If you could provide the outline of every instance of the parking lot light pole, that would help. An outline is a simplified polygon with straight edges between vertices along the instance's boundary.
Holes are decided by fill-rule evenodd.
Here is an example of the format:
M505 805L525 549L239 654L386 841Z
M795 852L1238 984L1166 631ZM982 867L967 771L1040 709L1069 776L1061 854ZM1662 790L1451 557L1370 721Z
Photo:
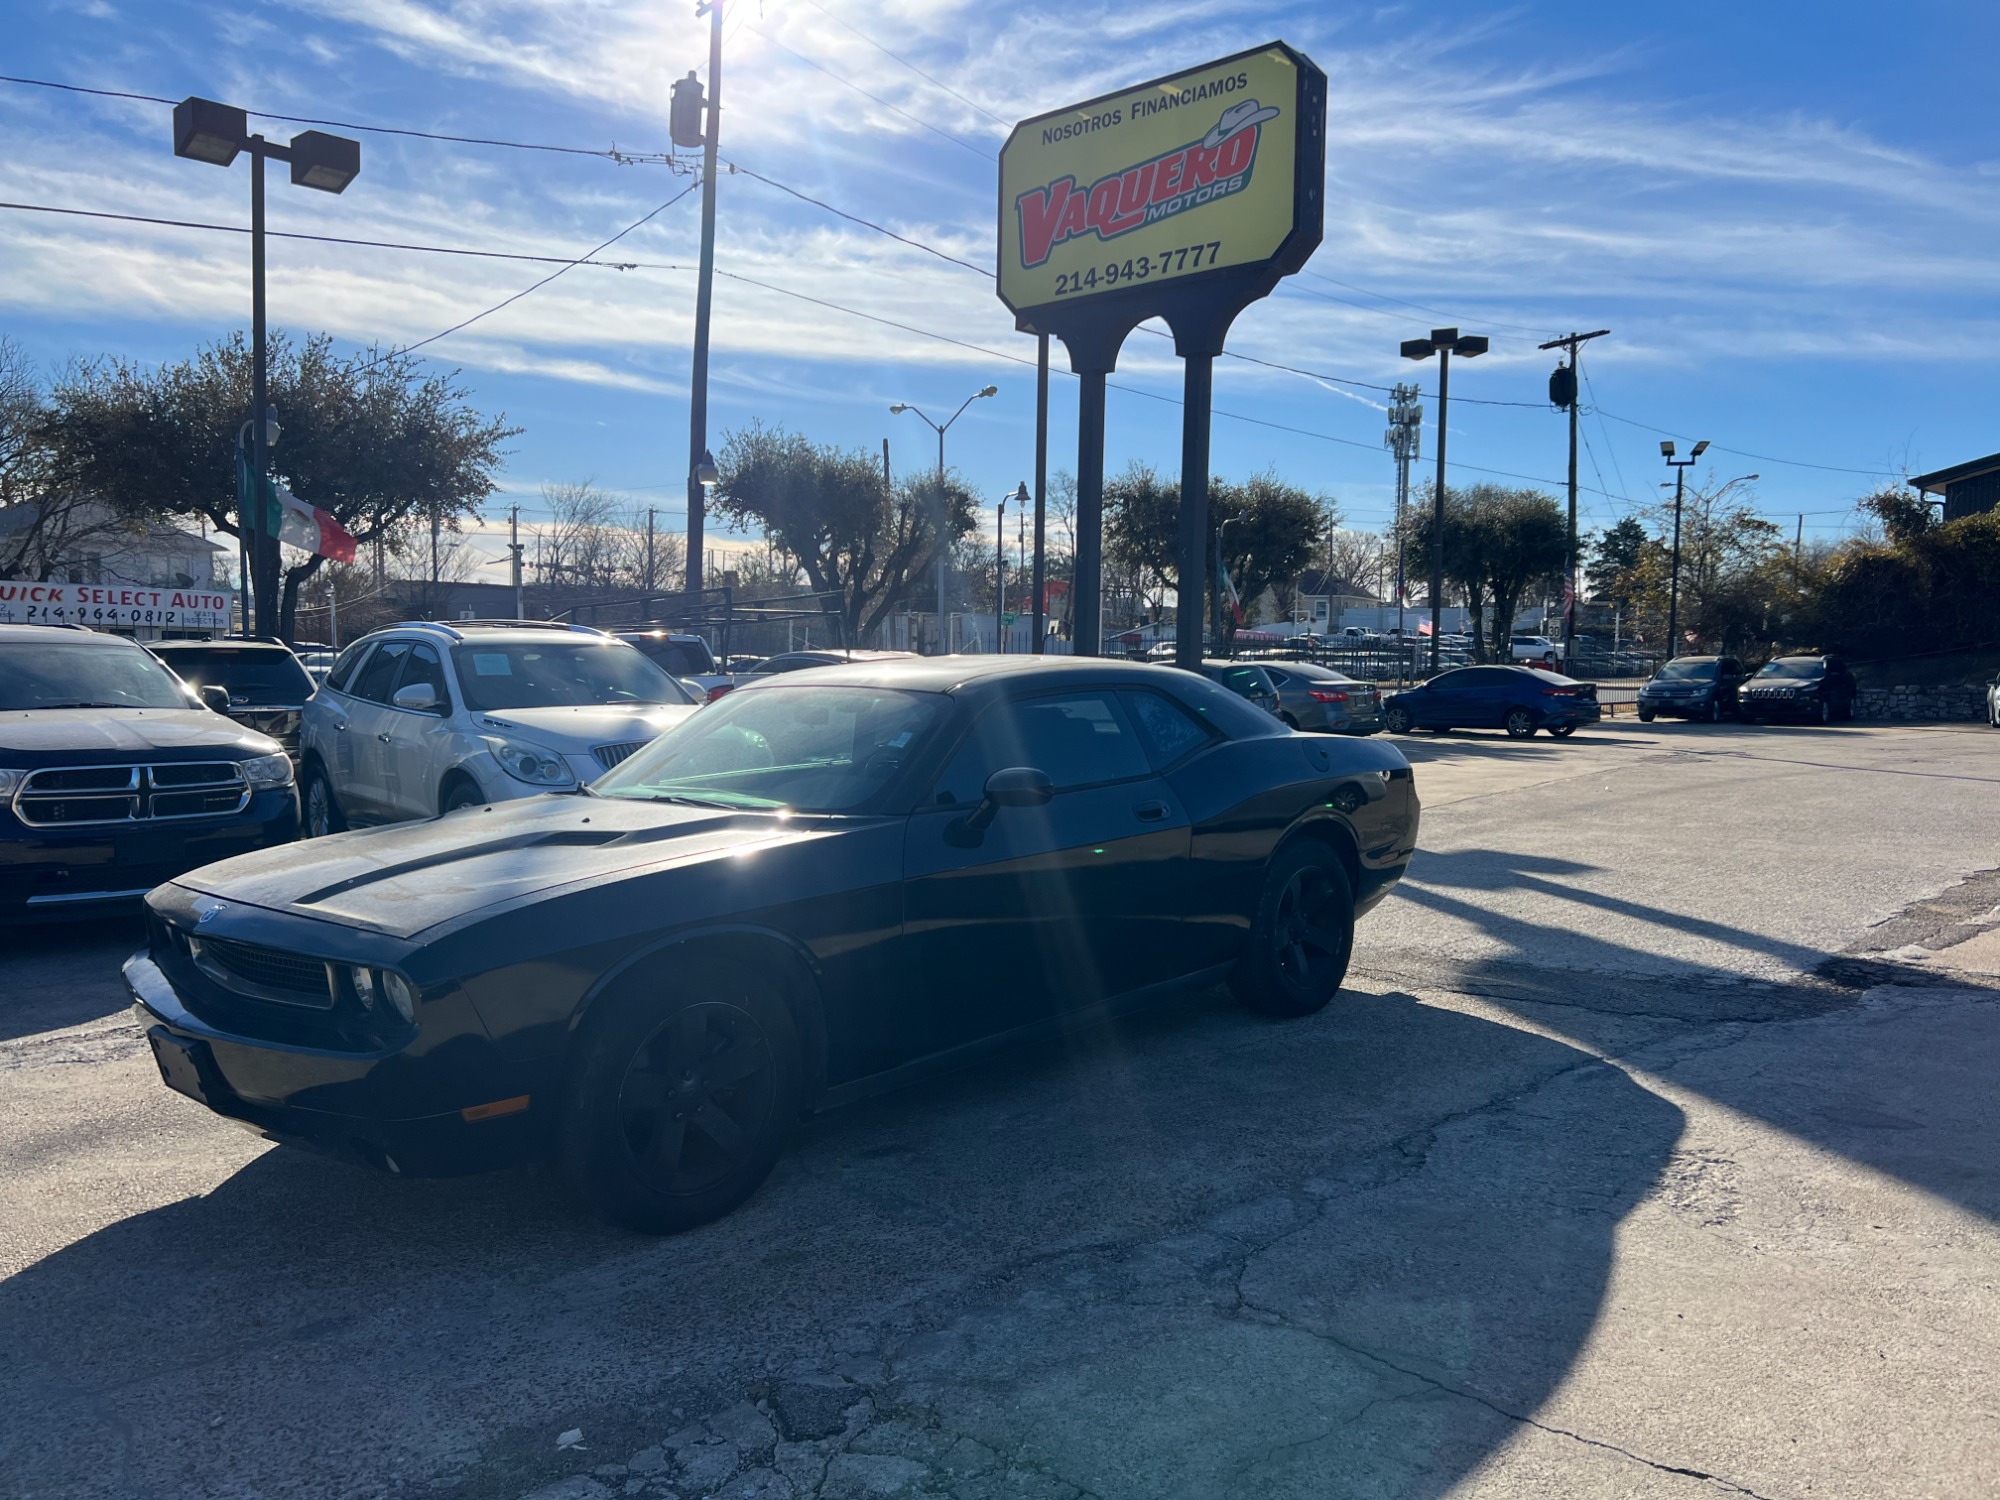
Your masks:
M940 654L944 654L946 646L946 596L945 591L948 550L945 534L948 521L948 507L945 491L945 433L975 400L997 395L997 385L988 385L967 398L953 415L940 425L912 404L898 402L888 408L893 416L911 412L937 433L938 453L936 474L938 547L937 574L937 607Z
M1461 335L1456 328L1433 329L1428 338L1403 341L1399 349L1404 358L1425 360L1435 353L1440 357L1437 439L1437 467L1434 497L1430 576L1431 634L1431 672L1435 676L1440 668L1441 617L1440 612L1443 589L1443 541L1450 356L1455 353L1470 359L1488 351L1489 341L1485 336Z
M1225 621L1224 536L1227 526L1247 520L1247 512L1240 512L1221 520L1216 529L1215 566L1215 582L1216 598L1214 647L1217 655L1227 657L1231 654L1223 648L1226 632Z
M1673 532L1670 573L1670 609L1667 645L1670 659L1679 654L1680 642L1678 631L1678 578L1680 566L1681 531L1685 471L1699 459L1709 445L1709 440L1698 440L1687 459L1675 459L1676 445L1672 440L1663 440L1660 445L1663 459L1676 470Z
M288 145L276 144L248 131L246 110L191 96L175 106L172 120L175 155L227 168L243 150L251 155L251 219L253 387L250 426L251 446L248 502L238 518L239 528L247 532L244 615L247 635L277 636L277 541L260 528L268 455L267 364L265 290L264 160L268 157L288 162L293 184L338 195L358 175L360 151L357 141L311 129L294 136ZM255 594L256 630L249 630L250 601Z

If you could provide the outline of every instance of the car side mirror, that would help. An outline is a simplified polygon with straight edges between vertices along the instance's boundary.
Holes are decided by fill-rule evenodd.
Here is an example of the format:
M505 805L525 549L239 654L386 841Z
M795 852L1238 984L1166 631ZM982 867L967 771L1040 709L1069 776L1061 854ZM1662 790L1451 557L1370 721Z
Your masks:
M397 689L391 698L392 706L405 710L425 712L435 712L438 707L436 690L431 683L410 683Z
M984 784L982 801L968 816L950 825L946 831L946 841L957 847L975 847L1002 807L1039 807L1048 804L1054 797L1053 781L1045 772L1033 767L1011 767L994 771Z
M214 684L202 684L197 689L197 693L203 705L211 711L227 716L230 709L230 696L225 688Z

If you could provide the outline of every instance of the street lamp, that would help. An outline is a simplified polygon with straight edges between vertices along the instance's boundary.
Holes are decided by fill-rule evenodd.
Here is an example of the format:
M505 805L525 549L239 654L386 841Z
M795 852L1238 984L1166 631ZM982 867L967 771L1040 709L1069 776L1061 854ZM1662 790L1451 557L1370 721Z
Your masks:
M998 395L998 386L988 385L967 398L952 416L940 425L912 404L898 402L889 407L892 416L912 412L936 432L938 440L937 476L937 521L939 549L937 567L937 606L940 653L946 647L946 593L947 550L945 536L948 511L945 490L945 433L975 400Z
M1680 565L1681 528L1685 470L1697 462L1709 445L1709 441L1705 439L1696 442L1687 459L1675 459L1676 445L1672 440L1662 440L1660 447L1664 460L1676 470L1673 535L1670 574L1670 612L1667 644L1670 656L1679 655L1680 639L1678 632L1678 577Z
M289 163L292 184L338 195L360 172L359 142L312 129L294 136L286 146L249 132L246 110L191 96L175 106L172 120L175 155L226 168L246 149L251 157L251 213L253 396L250 421L250 482L239 524L243 542L246 634L276 636L276 539L256 539L270 442L275 440L275 426L267 410L264 171L266 157ZM248 629L252 596L257 604L257 630Z
M1221 520L1216 529L1215 572L1216 603L1215 622L1215 645L1218 654L1227 657L1231 654L1225 647L1225 633L1224 534L1228 525L1239 523L1247 519L1247 512L1240 512Z
M1470 358L1486 353L1490 342L1485 336L1461 335L1456 328L1433 329L1428 338L1403 341L1399 349L1404 358L1421 361L1436 353L1440 358L1440 371L1437 430L1437 472L1435 488L1430 572L1431 632L1431 672L1436 675L1440 667L1441 620L1440 609L1443 592L1443 539L1449 379L1450 358L1454 353Z
M1004 554L1004 519L1008 500L1004 496L997 505L996 538L996 611L995 615L996 633L996 653L1005 655L1006 645L1003 623L1005 591L1004 584L1005 563Z

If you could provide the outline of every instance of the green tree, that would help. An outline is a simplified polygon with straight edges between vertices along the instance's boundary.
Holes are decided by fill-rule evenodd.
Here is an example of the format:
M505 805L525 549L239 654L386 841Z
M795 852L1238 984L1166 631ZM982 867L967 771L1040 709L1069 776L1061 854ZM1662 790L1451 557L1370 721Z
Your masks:
M1483 484L1446 492L1443 572L1464 591L1472 618L1474 657L1484 661L1489 654L1483 626L1487 603L1491 603L1496 647L1509 631L1521 597L1533 585L1560 572L1568 550L1565 515L1553 498L1540 492ZM1412 568L1421 576L1427 569L1434 520L1432 506L1427 498L1413 508L1410 515Z
M421 375L417 359L401 354L334 355L329 335L315 335L296 345L280 333L269 340L269 394L284 431L271 453L272 469L300 499L329 512L361 544L399 539L414 525L455 531L492 494L505 440L520 430L472 409L456 372ZM153 369L116 358L78 365L54 385L46 426L53 490L96 498L131 520L202 517L223 534L238 536L234 455L237 433L250 412L251 354L240 334L202 349L190 360ZM300 589L328 560L282 548L261 534L260 594L282 591L276 631L291 640Z
M1659 545L1636 516L1626 516L1597 535L1589 551L1587 565L1589 592L1596 599L1612 603L1629 612L1650 550Z
M1904 487L1887 487L1862 498L1857 504L1858 508L1872 516L1881 526L1890 546L1905 547L1917 542L1940 524L1936 510L1925 498Z
M878 458L866 450L816 444L799 434L755 422L728 434L719 461L716 509L736 523L759 528L772 543L794 558L851 644L867 637L892 611L907 605L935 565L941 547L972 530L976 501L961 480L948 473L942 491L934 473L887 487Z

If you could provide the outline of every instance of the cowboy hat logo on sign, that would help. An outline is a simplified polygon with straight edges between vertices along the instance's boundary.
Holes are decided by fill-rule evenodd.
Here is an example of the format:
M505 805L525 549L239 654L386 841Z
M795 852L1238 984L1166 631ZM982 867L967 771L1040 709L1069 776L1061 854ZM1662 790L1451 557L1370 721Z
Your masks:
M1266 123L1280 116L1281 110L1250 98L1228 106L1203 136L1145 161L1104 174L1085 189L1069 174L1019 195L1015 203L1022 266L1041 266L1056 246L1091 233L1106 242L1248 188Z

